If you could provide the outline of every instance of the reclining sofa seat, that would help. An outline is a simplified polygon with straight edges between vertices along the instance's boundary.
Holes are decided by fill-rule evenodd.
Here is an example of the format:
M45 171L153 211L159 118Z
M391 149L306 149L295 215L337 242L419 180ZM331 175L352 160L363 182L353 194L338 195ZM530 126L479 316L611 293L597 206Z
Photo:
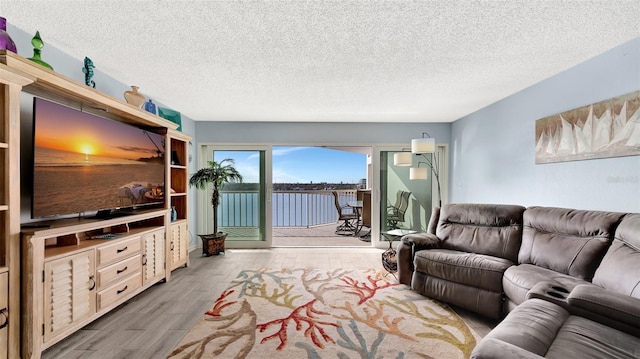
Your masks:
M459 306L495 319L503 317L503 297L502 278L505 270L516 263L522 235L522 222L525 207L514 205L474 204L447 204L433 214L438 216L434 234L427 235L427 242L431 241L429 246L413 246L412 239L417 237L406 236L400 245L406 248L399 248L399 256L405 257L402 271L399 267L399 275L406 281L407 273L413 270L411 285L414 290L429 297ZM407 251L413 255L413 265L408 268L406 263ZM399 257L399 265L404 260ZM431 223L436 222L433 217Z
M640 214L626 214L615 231L613 241L596 270L592 283L576 285L564 300L545 300L544 297L534 298L529 294L526 301L515 308L509 315L478 343L471 356L476 359L517 358L595 358L599 359L612 358L640 358Z
M518 265L509 268L504 272L503 286L506 297L506 310L510 311L525 301L528 291L537 284L543 282L562 287L569 291L578 285L590 283L602 259L613 241L614 233L624 214L620 213L548 207L528 207L523 214L523 237L517 259Z

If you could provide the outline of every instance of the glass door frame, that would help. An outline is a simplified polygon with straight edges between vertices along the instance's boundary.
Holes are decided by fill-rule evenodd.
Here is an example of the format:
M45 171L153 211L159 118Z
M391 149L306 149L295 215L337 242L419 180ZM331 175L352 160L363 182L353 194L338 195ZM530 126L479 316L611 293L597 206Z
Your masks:
M271 248L272 244L272 145L253 145L209 143L200 144L198 159L198 169L205 167L208 161L212 161L213 151L257 151L264 152L264 162L260 165L264 167L264 182L261 187L264 192L260 194L265 197L264 207L259 210L264 213L264 240L253 240L249 241L233 240L225 241L225 249L240 249L247 248L254 249ZM197 224L198 233L203 233L206 229L207 221L211 221L209 214L212 212L210 199L208 196L209 190L205 191L198 190L197 199Z
M394 144L372 145L372 155L373 175L371 179L372 183L372 226L371 230L372 246L379 248L388 248L389 243L381 237L381 203L382 187L381 156L382 152L393 152L408 151L408 143L402 144ZM439 161L439 175L442 204L448 203L448 180L449 176L448 153L448 144L440 144L436 143L436 153L432 154ZM438 206L436 198L438 193L437 182L433 179L431 191L433 198L431 211ZM424 220L428 224L429 218L425 218ZM428 174L432 177L432 171Z

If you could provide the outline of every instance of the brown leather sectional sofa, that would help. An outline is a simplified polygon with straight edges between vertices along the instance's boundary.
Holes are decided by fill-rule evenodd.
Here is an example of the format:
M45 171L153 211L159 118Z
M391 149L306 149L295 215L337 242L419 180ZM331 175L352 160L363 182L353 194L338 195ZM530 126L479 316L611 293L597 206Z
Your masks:
M399 280L424 295L468 309L494 319L506 318L479 343L472 356L478 358L640 358L640 214L631 214L546 207L525 207L513 205L475 204L448 204L434 211L427 232L403 237L397 251Z

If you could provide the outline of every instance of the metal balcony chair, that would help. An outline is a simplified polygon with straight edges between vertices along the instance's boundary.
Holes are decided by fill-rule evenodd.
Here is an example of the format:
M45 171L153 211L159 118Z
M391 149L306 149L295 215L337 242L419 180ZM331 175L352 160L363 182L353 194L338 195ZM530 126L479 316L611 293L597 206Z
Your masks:
M356 223L358 220L358 215L355 213L345 213L345 209L352 208L348 206L340 204L339 197L337 191L333 191L334 201L338 214L338 220L343 222L337 226L335 233L339 235L353 235L357 232L357 227Z
M387 227L390 229L395 229L399 228L398 223L404 222L405 218L405 214L408 208L409 200L411 193L406 191L398 190L396 203L392 206L388 206L387 219Z

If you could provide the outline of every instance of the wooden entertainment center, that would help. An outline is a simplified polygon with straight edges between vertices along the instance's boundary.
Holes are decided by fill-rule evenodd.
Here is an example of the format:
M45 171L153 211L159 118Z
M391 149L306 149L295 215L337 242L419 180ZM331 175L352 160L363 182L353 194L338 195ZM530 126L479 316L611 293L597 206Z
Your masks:
M178 125L38 65L11 52L0 50L0 77L2 113L0 132L0 172L4 178L4 185L0 190L0 344L0 358L39 358L42 351L158 282L170 279L172 270L187 265L189 241L187 224L188 212L187 190L188 184L187 162L189 136L176 130ZM20 224L20 190L20 104L22 91L126 123L165 130L165 205L137 210L107 219L79 217Z

